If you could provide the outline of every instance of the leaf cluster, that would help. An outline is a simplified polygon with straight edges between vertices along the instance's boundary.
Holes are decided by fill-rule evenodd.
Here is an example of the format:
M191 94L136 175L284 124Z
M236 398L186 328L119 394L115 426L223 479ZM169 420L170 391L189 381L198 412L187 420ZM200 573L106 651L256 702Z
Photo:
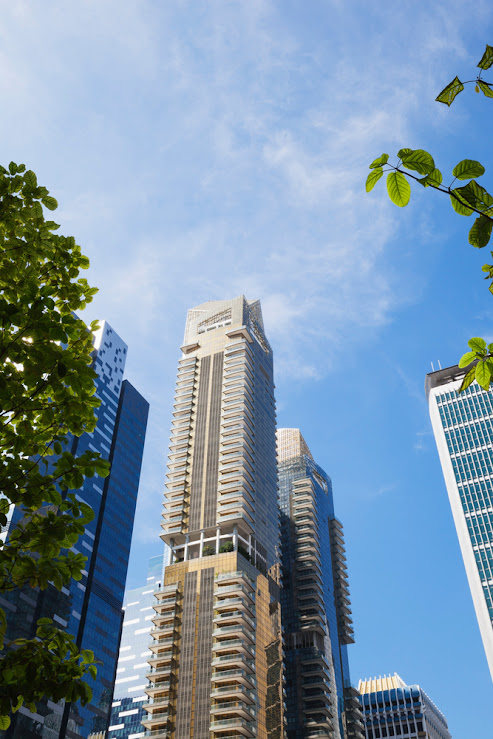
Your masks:
M477 65L480 71L476 79L467 81L463 83L457 76L440 92L436 99L436 101L450 106L458 95L464 90L466 84L475 83L475 89L477 93L483 92L484 96L491 98L493 97L493 83L482 80L482 72L489 69L493 64L493 47L486 45L486 48L481 59Z
M48 696L55 701L65 700L73 702L80 701L83 706L92 699L92 690L83 678L89 675L92 679L96 678L96 664L93 652L87 649L79 651L72 636L55 627L49 618L40 618L35 639L17 639L12 644L13 648L2 657L2 679L0 683L0 729L7 729L11 721L8 714L17 712L23 705L31 711L36 711L36 705L43 697Z
M398 160L396 165L389 164L389 154L383 154L370 164L370 172L366 181L366 191L370 192L386 171L388 194L393 203L400 207L406 206L410 202L411 190L409 180L414 180L424 187L430 187L449 196L452 207L457 214L465 216L477 215L469 232L469 243L476 248L483 248L490 242L493 226L493 196L476 180L486 172L484 167L478 160L462 159L452 170L453 178L448 186L444 185L442 172L436 168L432 155L422 149L414 150L402 147L397 154ZM461 368L473 364L466 374L459 391L465 390L475 379L486 391L490 386L493 373L493 344L487 345L483 339L474 338L469 341L470 351L465 353L458 364ZM460 92L464 91L464 85L474 81L476 85L476 93L482 91L485 97L493 98L493 83L482 80L482 73L493 66L493 46L487 46L477 66L480 70L477 79L463 83L457 76L442 90L435 100L450 106ZM493 265L485 264L482 268L487 280L491 280L489 290L493 294ZM460 186L454 186L456 180L469 182ZM414 172L423 176L419 178Z
M75 314L90 302L97 291L79 273L90 265L74 238L57 234L60 225L46 218L44 210L54 211L58 204L45 187L39 186L34 172L12 162L8 168L0 167L0 523L5 528L14 505L22 512L21 520L0 547L0 593L21 586L45 588L51 583L59 590L74 578L79 580L87 558L69 551L93 516L93 511L72 492L82 487L85 477L108 475L110 465L91 450L76 458L70 451L71 438L94 430L97 419L95 412L100 403L95 393L91 330ZM47 629L41 629L39 646L33 649L31 661L18 642L0 658L0 671L24 654L26 669L22 672L20 661L12 679L17 686L17 695L50 695L55 701L62 697L71 700L72 693L53 692L48 678L40 678L49 675L50 647L44 644ZM77 654L55 634L53 643L75 659ZM5 614L0 609L0 641L2 645L5 633ZM97 321L90 328L97 329Z

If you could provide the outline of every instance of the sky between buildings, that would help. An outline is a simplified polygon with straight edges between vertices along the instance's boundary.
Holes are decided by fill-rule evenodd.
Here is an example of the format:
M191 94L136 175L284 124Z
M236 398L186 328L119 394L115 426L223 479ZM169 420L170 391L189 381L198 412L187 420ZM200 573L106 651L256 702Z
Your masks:
M469 80L487 42L493 44L493 7L486 1L466 4L457 0L406 3L323 0L87 0L13 0L3 4L0 25L0 78L2 162L24 162L61 203L56 215L64 234L74 234L91 260L90 281L101 289L85 318L105 317L129 345L128 377L152 404L128 582L134 588L145 578L148 557L160 553L159 521L175 373L188 308L208 300L244 295L262 301L266 331L275 353L279 425L301 428L315 458L333 479L336 510L345 525L356 640L350 651L353 679L398 671L408 683L419 682L447 717L454 739L490 735L489 713L476 707L491 704L492 690L429 422L423 385L431 363L454 364L472 335L492 339L492 301L479 269L489 256L467 245L468 220L454 214L445 198L414 187L410 206L400 211L388 201L383 180L368 197L363 190L369 163L384 151L392 155L402 146L429 149L444 172L463 158L477 159L487 166L485 185L490 187L492 102L467 89L450 110L434 102L435 95L456 75Z

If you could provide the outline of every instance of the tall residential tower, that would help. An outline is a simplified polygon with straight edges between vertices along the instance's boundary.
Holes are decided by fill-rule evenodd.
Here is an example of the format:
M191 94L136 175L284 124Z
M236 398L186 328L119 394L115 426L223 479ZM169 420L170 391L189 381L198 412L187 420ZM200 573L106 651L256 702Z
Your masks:
M342 524L335 518L331 481L323 469L316 464L299 429L278 429L279 490L281 515L281 555L283 586L281 593L282 615L286 654L286 707L288 739L355 739L363 736L363 726L357 691L351 687L346 646L354 642L352 625Z
M177 379L170 448L162 539L171 547L171 563L165 570L164 585L158 596L152 636L148 694L151 700L144 706L149 715L143 723L156 739L227 739L250 737L278 739L283 733L282 676L282 649L279 596L277 473L276 467L275 410L272 351L265 336L260 305L241 296L232 300L210 301L189 310Z
M44 591L28 588L14 590L2 597L2 604L8 616L7 641L21 637L34 638L38 618L48 617L75 637L78 647L93 650L98 661L96 682L89 681L93 690L92 700L84 708L79 704L57 704L43 700L34 714L23 707L14 715L10 728L2 735L11 739L27 739L43 737L47 739L81 739L106 730L110 712L122 619L122 606L148 413L148 403L123 376L128 347L106 322L102 322L94 337L94 368L97 374L96 393L102 403L96 411L98 419L94 432L72 439L71 450L76 456L89 449L98 452L112 463L108 478L87 478L81 488L75 492L78 499L89 504L96 515L72 550L83 554L88 558L82 579L59 591L51 585ZM21 522L23 514L20 509L15 509L4 536L8 537L10 530Z
M428 374L426 378L426 391L432 424L465 567L489 667L493 679L493 391L485 391L475 382L461 393L457 391L467 370L455 366Z

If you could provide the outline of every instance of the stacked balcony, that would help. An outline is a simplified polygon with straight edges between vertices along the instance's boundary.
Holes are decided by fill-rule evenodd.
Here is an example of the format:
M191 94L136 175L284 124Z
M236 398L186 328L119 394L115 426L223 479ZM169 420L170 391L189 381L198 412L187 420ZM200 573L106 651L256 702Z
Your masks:
M364 720L363 712L359 698L360 695L357 689L351 686L349 686L344 689L344 702L346 721L347 735L348 739L364 739L365 735Z
M188 449L195 403L195 384L197 360L193 358L184 360L180 363L177 377L176 392L174 400L170 450L168 460L165 509L162 524L164 540L169 544L171 539L182 536L183 532L186 527L188 512L187 487L188 461Z
M150 699L142 705L148 716L141 721L147 730L144 736L159 739L168 738L171 727L172 716L170 711L174 696L173 692L176 678L178 647L176 632L180 622L181 614L179 584L175 583L161 587L155 594L158 602L153 606L156 614L152 620L155 626L151 631L153 640L149 648L152 654L148 661L150 666L147 676L149 683L145 691Z
M222 573L216 577L214 593L214 621L212 654L211 721L210 726L211 736L220 739L231 737L255 737L256 730L255 630L255 595L253 582L242 572Z
M354 633L352 623L347 575L347 567L345 563L346 559L342 524L335 518L329 520L329 526L333 573L334 577L335 595L339 638L342 644L349 644L354 643Z

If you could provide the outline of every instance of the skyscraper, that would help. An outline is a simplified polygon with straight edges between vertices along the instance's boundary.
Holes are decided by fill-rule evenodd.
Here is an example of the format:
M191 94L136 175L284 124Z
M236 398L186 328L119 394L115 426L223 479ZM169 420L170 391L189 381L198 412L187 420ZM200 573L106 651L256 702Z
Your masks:
M351 687L346 646L354 642L347 577L342 524L335 518L331 481L323 469L316 464L299 429L279 429L277 433L278 446L279 492L281 515L281 560L283 584L281 600L286 656L286 707L288 739L306 739L322 737L344 739L363 736L363 726L357 691Z
M147 714L141 705L148 699L144 692L147 685L146 675L148 671L150 632L155 611L153 607L156 601L155 592L160 589L163 581L164 555L160 555L150 559L145 585L125 592L124 607L124 616L109 729L107 739L127 739L131 736L144 732L141 721Z
M451 739L446 719L422 689L417 685L408 686L396 673L392 676L382 677L359 681L360 702L363 709L365 722L365 739L383 739L387 737L401 737L401 739Z
M8 600L3 603L8 617L7 641L20 637L33 638L38 617L48 617L75 636L78 647L92 650L100 661L96 683L88 679L93 689L92 702L83 707L79 704L55 704L50 701L42 701L34 715L24 708L14 715L11 726L3 735L11 739L26 739L44 737L51 739L78 739L107 730L122 620L122 605L149 406L145 400L123 376L128 346L105 321L94 335L94 368L97 374L96 393L102 403L96 411L98 419L94 432L71 440L71 450L76 456L89 448L111 462L111 472L107 478L88 478L76 493L76 497L92 506L95 516L72 551L82 553L88 558L82 579L59 592L51 585L44 591L26 588L13 591L5 596ZM22 518L22 512L15 508L6 535Z
M491 674L493 679L493 391L484 391L477 383L473 383L462 394L457 391L467 370L455 366L428 374L426 378L426 392L433 429L466 571L478 622Z
M182 355L179 361L171 436L162 539L171 546L171 564L165 569L165 583L158 595L149 674L148 719L143 722L155 738L198 739L243 737L276 738L283 735L282 679L282 648L279 597L277 475L276 466L275 411L272 351L265 336L260 305L241 296L233 300L209 301L188 311Z

